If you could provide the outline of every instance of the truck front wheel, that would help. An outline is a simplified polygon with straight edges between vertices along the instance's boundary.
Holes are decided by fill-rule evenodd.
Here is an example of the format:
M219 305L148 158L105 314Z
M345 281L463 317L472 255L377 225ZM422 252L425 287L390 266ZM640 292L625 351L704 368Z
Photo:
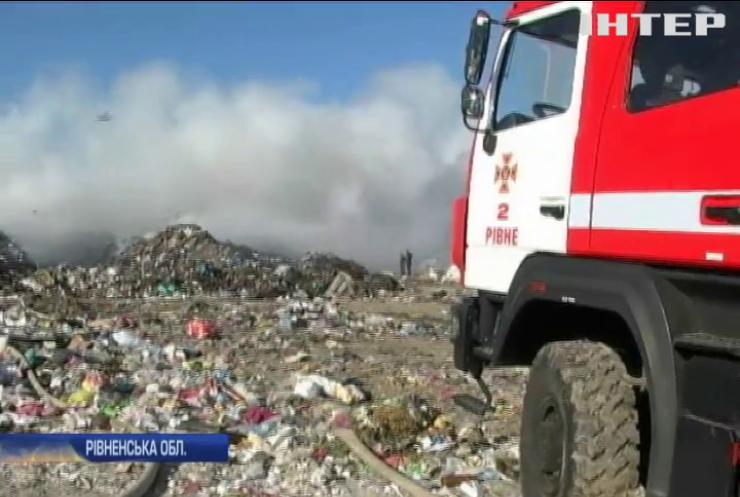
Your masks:
M605 344L583 341L552 342L541 349L533 362L525 396L521 428L521 477L523 497L593 497L629 495L639 487L639 448L638 415L635 405L635 393L628 380L627 371L618 355Z

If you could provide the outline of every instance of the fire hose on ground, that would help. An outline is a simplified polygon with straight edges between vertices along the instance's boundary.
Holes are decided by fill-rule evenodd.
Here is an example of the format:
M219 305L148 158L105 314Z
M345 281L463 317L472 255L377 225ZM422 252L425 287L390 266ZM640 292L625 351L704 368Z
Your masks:
M17 349L7 344L7 338L6 338L0 342L0 353L6 351L23 364L27 371L26 375L32 386L39 396L44 399L52 405L62 410L66 410L70 407L64 402L50 394L39 381L31 366L24 355ZM138 479L131 483L120 492L117 497L144 497L149 491L156 481L161 465L155 462L150 462L145 464L144 470ZM116 428L142 432L127 424L114 419L110 423Z
M393 483L414 497L435 497L432 493L387 465L370 450L359 438L352 429L337 427L334 430L335 435L344 442L353 453L367 464L375 473ZM19 350L8 344L8 340L6 336L4 339L0 339L0 353L7 352L24 365L27 378L38 395L54 406L62 410L66 410L70 407L64 402L50 394L39 381L34 371L26 358ZM154 462L145 463L144 471L138 479L127 486L117 497L144 497L149 491L156 481L161 465L162 464ZM128 424L112 419L111 424L116 428L139 432L141 431Z
M368 465L367 466L377 474L392 482L413 497L436 497L435 495L409 478L389 466L385 463L368 448L359 438L353 430L346 428L336 427L334 430L335 435L342 440L355 455Z

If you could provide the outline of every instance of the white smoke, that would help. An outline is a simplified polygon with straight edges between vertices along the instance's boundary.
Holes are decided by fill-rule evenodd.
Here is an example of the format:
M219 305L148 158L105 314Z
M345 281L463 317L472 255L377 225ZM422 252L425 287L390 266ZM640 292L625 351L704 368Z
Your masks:
M75 74L40 79L23 97L0 107L0 228L17 238L32 254L43 254L82 232L109 232L118 237L136 236L182 219L200 224L218 237L259 247L286 248L292 251L331 250L376 266L394 261L399 251L408 247L420 257L447 255L450 201L462 185L467 136L458 119L458 86L441 67L421 66L393 69L378 73L356 97L347 103L315 103L311 85L287 83L283 85L249 82L229 86L187 76L168 64L152 64L121 75L110 88L103 89ZM95 119L106 110L112 115L110 120Z

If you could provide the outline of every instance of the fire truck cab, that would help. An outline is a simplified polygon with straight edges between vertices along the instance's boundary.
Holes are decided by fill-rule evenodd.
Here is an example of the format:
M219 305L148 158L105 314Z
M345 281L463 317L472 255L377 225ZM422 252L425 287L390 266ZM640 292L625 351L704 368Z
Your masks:
M740 424L740 167L733 161L740 121L740 3L691 1L533 1L513 3L504 21L496 21L482 11L474 16L467 45L461 107L464 122L474 135L466 190L453 204L452 257L467 287L479 290L454 308L453 341L455 366L476 378L485 400L462 395L455 400L466 409L484 414L492 400L481 374L487 366L531 366L521 423L521 472L523 497L595 497L643 495L650 497L737 497ZM703 36L669 36L658 18L650 35L638 31L638 19L630 18L627 35L589 36L582 29L598 15L619 13L725 14L726 25ZM493 25L499 25L502 33L494 54L487 55ZM491 77L482 85L485 70Z

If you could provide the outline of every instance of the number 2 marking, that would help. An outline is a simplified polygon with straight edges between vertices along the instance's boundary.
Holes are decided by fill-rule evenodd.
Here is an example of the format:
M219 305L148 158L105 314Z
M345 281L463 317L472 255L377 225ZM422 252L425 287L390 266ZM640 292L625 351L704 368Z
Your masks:
M507 203L501 203L498 205L498 209L497 220L500 221L508 221L509 217L509 204Z

